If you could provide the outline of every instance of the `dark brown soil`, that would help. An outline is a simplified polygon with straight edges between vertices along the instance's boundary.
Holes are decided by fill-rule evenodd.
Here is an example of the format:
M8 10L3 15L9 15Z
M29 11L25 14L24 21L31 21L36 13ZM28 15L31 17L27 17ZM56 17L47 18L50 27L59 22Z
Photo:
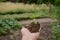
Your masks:
M36 22L37 23L33 22L30 24L23 27L27 28L31 33L34 33L39 32L40 27L40 23Z

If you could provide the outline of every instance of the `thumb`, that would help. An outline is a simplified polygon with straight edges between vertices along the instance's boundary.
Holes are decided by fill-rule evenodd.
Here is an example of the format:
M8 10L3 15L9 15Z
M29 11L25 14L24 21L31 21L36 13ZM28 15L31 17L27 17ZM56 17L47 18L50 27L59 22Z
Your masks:
M26 35L30 34L30 32L27 28L23 28L22 27L21 32L23 36Z
M39 32L35 33L32 33L32 35L36 38L40 37L39 36Z

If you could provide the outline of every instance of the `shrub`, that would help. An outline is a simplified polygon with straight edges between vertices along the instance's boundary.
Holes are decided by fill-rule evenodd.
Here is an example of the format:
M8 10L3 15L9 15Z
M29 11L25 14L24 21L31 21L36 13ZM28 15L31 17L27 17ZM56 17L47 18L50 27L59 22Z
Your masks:
M37 4L39 4L43 3L43 0L37 0Z
M60 5L60 0L55 0L55 5L59 5L58 6Z
M8 0L0 0L0 2L6 2Z
M4 35L11 34L18 30L22 28L22 25L17 22L16 20L12 19L3 19L5 20L0 20L0 36Z

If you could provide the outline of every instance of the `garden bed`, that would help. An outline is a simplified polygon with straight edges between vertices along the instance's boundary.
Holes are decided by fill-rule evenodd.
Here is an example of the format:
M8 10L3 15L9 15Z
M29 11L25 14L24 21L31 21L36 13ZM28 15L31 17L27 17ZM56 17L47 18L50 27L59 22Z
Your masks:
M40 35L38 40L47 40L50 39L53 40L52 26L50 24L52 21L49 21L46 19L47 21L45 21L44 18L42 22L41 21L42 19L41 20L39 20L40 21L39 23L40 24L40 27L43 27L41 28L42 30L40 31ZM0 40L21 40L22 36L20 30L16 31L17 32L11 35L2 36L0 37ZM29 22L30 24L27 23L27 24L23 24L25 27L26 25L30 25L31 24L30 21ZM43 21L45 21L44 23ZM38 24L37 26L39 26ZM22 24L22 21L21 24ZM32 31L34 31L32 30ZM38 19L37 19L38 20ZM50 20L50 19L49 19ZM23 21L24 22L24 21ZM41 23L40 22L41 22ZM33 28L34 29L34 28Z
M51 29L52 27L48 24L50 23L43 23L39 25L42 26L42 31L41 29L40 35L38 40L46 40L50 39L53 40L52 37L53 39L53 35ZM1 37L0 36L0 40L21 40L21 34L19 30L18 32L13 34L14 35L9 35Z

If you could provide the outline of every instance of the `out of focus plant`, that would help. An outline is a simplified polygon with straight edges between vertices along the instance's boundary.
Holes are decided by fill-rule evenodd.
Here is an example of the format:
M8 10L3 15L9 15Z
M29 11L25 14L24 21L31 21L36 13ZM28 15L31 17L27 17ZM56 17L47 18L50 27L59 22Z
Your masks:
M60 0L55 0L55 5L56 5L60 6Z
M22 28L22 25L17 22L16 20L12 19L3 19L5 20L0 20L0 36L10 34L12 34L16 31Z
M59 39L60 29L60 25L57 24L59 23L53 23L52 26L53 38L53 40L58 40Z
M0 0L0 2L6 2L8 0Z

